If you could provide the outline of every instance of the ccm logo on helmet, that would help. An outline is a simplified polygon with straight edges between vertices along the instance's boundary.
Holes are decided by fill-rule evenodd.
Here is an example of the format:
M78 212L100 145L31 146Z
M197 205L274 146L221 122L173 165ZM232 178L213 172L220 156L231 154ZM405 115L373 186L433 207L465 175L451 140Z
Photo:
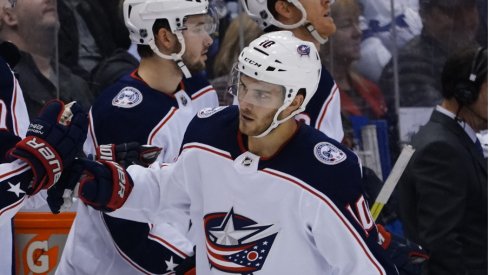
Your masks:
M61 163L56 157L55 153L43 142L41 142L37 143L36 137L26 142L26 144L39 152L41 156L45 158L45 159L52 168L52 169L54 176L54 183L56 183L59 179L61 175Z
M262 66L262 65L253 60L249 59L250 58L245 57L245 62L249 63L249 64L257 66L258 68Z

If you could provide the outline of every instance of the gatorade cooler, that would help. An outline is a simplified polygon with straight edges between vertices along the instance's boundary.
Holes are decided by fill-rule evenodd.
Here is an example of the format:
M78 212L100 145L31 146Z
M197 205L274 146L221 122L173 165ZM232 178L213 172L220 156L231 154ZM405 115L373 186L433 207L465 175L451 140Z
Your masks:
M75 212L68 212L55 215L50 213L40 212L18 212L14 219L15 241L15 253L17 274L21 275L34 274L54 274L62 253L69 231L75 216Z

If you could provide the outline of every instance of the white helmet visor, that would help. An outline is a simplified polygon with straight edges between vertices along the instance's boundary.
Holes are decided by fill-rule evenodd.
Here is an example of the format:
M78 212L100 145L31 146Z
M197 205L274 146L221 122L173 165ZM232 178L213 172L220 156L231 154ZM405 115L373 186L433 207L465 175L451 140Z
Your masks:
M232 82L228 90L228 92L237 97L239 104L247 103L256 106L273 109L277 109L284 104L285 94L285 87L263 81L258 80L238 71L236 65L232 72Z
M191 34L196 35L208 35L212 36L217 34L219 27L219 21L218 14L212 6L208 8L208 13L200 15L192 15L188 16L184 22L182 27L181 27L176 30L187 31ZM202 17L202 19L191 23L187 20L189 16L198 17Z

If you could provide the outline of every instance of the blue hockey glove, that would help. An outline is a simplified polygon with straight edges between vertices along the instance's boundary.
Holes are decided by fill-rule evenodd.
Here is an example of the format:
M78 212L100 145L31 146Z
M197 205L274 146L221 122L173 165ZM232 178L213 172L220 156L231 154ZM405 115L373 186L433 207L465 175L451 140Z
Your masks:
M161 151L161 148L150 145L140 145L136 142L129 142L116 145L112 144L102 145L96 148L96 160L101 161L114 161L126 169L130 165L135 164L147 167L155 161ZM49 189L47 201L52 213L57 214L69 210L72 206L75 187L84 172L83 162L81 161L75 161L73 165L65 169L58 184Z
M407 239L389 232L381 225L377 223L377 227L379 232L379 238L381 241L381 245L384 249L391 260L399 270L402 270L404 274L414 275L421 274L423 264L429 257L427 251L425 250L419 245Z
M122 207L131 192L133 185L133 181L125 169L115 162L107 161L93 161L85 159L78 159L74 165L75 167L79 165L83 166L84 174L80 180L78 190L74 191L84 203L98 210L106 212L110 212ZM79 172L75 171L75 176Z
M58 100L53 100L46 104L37 118L33 119L30 124L27 133L26 138L17 143L11 154L12 157L23 160L29 164L33 172L34 176L32 183L27 189L26 193L29 195L35 194L42 189L48 189L58 181L64 168L70 165L77 153L81 151L84 142L86 138L88 126L88 117L76 103L70 107L72 116L70 121L66 121L66 125L61 124L61 118L63 117L64 103Z
M84 171L84 167L82 162L76 159L70 166L65 168L58 183L56 184L47 191L48 196L46 200L50 209L53 214L56 214L70 210L73 203L74 190L78 182L82 176Z

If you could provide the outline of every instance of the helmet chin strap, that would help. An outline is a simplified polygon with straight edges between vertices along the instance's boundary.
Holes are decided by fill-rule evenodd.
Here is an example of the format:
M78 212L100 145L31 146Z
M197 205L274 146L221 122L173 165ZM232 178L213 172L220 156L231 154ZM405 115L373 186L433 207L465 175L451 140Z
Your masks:
M325 44L328 40L328 37L325 38L321 36L311 23L306 23L305 26L306 28L310 33L313 37L315 39L321 44Z
M191 78L191 74L189 70L182 60L182 57L185 51L185 41L183 35L181 31L176 31L175 34L181 46L181 49L179 53L173 53L170 55L168 55L161 53L155 43L154 39L149 42L149 45L155 54L161 58L168 60L172 60L176 62L177 65L180 69L186 78Z
M302 19L297 22L293 24L289 25L284 24L273 17L269 20L271 24L283 29L294 29L303 26L305 26L308 31L310 32L314 39L318 41L320 44L324 44L328 41L328 37L325 38L321 36L320 35L315 28L311 23L307 21L307 14L302 4L297 0L289 0L289 2L295 5L300 11L302 15ZM331 4L335 2L333 0Z
M261 138L269 134L270 132L281 124L293 117L297 114L305 110L301 107L290 114L290 115L283 119L279 120L278 119L279 114L286 108L290 105L292 101L288 103L283 105L279 108L275 114L272 122L266 130L260 134L252 137L259 138Z

